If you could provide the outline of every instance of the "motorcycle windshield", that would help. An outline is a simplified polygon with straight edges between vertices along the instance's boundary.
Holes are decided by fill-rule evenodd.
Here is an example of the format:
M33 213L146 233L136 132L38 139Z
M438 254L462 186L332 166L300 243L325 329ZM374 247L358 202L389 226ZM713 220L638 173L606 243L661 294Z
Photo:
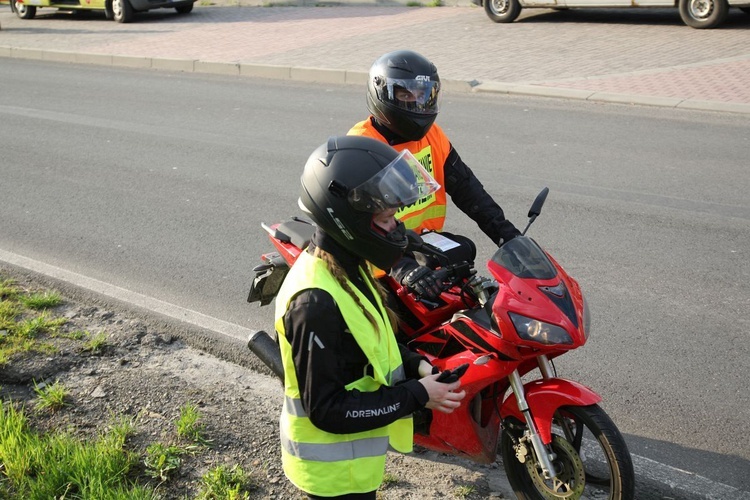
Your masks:
M530 278L532 279L549 280L557 276L557 270L545 253L534 240L525 236L519 236L504 244L496 251L491 260L497 264L505 268L516 276L526 279Z

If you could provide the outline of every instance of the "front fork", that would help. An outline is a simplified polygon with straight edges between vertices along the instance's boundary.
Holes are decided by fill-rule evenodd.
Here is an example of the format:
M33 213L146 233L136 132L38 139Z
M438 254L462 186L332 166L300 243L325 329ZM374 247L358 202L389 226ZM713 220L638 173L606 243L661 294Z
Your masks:
M544 477L548 479L552 479L556 477L557 473L552 463L556 456L543 442L539 434L537 426L532 415L526 398L523 384L517 368L508 376L510 385L517 402L518 408L523 415L527 425L526 438L530 441L535 453L538 458ZM542 377L546 380L553 377L553 368L549 360L546 355L540 355L537 358Z

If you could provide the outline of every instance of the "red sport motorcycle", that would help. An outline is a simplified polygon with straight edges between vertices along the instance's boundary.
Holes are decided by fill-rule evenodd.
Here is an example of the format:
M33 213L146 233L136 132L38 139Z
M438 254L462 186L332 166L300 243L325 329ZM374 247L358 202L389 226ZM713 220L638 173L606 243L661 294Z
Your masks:
M440 250L415 234L410 235L410 248L445 264L439 268L446 289L435 303L421 300L389 276L381 279L398 299L402 321L400 340L430 360L439 370L463 372L460 385L467 394L462 405L451 414L424 410L415 414L415 443L430 450L462 456L480 463L494 463L499 450L508 479L518 498L538 500L592 498L633 499L635 479L631 457L620 431L598 404L602 397L586 386L557 376L553 359L586 343L589 333L589 308L577 282L525 232L539 215L549 190L545 187L531 206L524 234L501 245L486 265L492 278L479 277L471 263L450 264ZM248 301L267 305L273 300L290 266L307 245L315 226L299 218L270 226L263 225L277 251L262 256L263 264L257 266ZM262 330L252 333L247 346L280 378L284 376L277 342Z

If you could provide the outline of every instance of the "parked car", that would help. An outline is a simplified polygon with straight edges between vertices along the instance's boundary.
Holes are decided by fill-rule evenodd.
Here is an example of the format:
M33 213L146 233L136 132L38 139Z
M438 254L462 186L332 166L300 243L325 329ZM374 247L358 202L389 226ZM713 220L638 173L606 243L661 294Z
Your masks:
M522 8L549 8L561 10L571 8L620 8L643 7L677 8L684 23L691 27L700 29L713 28L718 26L725 20L729 7L738 7L744 12L750 14L750 0L471 0L475 5L482 6L489 18L498 23L509 23L514 21L520 13Z
M103 10L107 19L112 19L121 23L127 23L133 20L135 13L161 8L174 8L178 14L187 14L193 10L195 0L10 0L11 7L18 17L22 19L34 19L38 8L52 8L67 11L94 10Z

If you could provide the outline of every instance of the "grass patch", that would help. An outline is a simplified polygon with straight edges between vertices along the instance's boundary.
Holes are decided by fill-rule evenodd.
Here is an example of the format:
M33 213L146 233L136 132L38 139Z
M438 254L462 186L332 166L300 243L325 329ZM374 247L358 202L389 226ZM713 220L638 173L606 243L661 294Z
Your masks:
M186 439L206 446L209 442L206 438L204 432L205 428L204 424L200 421L201 416L196 406L188 401L180 410L180 416L176 423L176 430L178 438Z
M135 463L134 457L123 449L127 427L122 425L115 425L92 442L81 442L67 433L51 435L41 435L30 430L26 416L12 404L0 401L0 460L4 481L0 483L0 490L5 498L13 499L70 498L89 498L123 500L154 500L158 497L151 489L137 485L128 480L127 474Z
M72 340L81 340L90 336L91 334L87 331L80 330L76 330L71 332L58 333L55 335L62 338L66 338Z
M34 382L34 390L38 397L38 400L36 404L37 409L55 411L59 410L67 405L66 399L69 394L69 392L67 388L56 380L52 385L38 385Z
M0 300L11 299L15 299L18 293L18 289L14 280L10 279L0 280Z
M15 354L31 351L41 352L46 354L54 352L54 348L49 344L37 341L38 336L45 334L56 334L61 326L68 321L64 318L53 318L47 310L62 303L62 298L56 292L25 292L12 280L3 278L0 282L0 366L8 363Z
M20 302L29 309L40 310L44 310L58 306L62 303L62 298L57 292L51 291L47 291L39 293L33 293L26 295L21 295L19 298Z
M382 486L388 487L387 486L389 485L398 483L399 479L398 478L395 474L387 472L385 472L383 478L382 482Z
M24 319L16 323L11 329L17 336L32 339L44 333L56 333L60 326L64 325L68 321L64 318L51 318L46 311L38 316Z
M212 500L216 499L237 500L245 500L250 498L248 489L252 486L249 482L249 477L239 465L235 465L229 468L223 464L211 469L202 476L200 483L200 490L195 500Z
M95 335L91 335L90 333L86 332L89 338L83 345L83 350L93 353L97 353L105 348L107 344L107 336L105 332L100 332Z
M475 490L474 486L463 485L457 487L454 492L454 496L457 498L464 499L470 496Z
M178 439L188 440L195 444L166 444L157 442L148 446L144 459L144 464L146 468L146 474L153 478L158 479L163 483L169 479L180 467L182 460L181 456L188 453L192 454L197 452L200 445L207 445L210 441L204 436L204 425L200 420L201 416L196 406L191 403L186 403L180 410L180 415L175 424ZM236 497L205 497L207 498L234 498Z
M163 482L167 481L171 474L175 473L179 468L181 464L181 455L185 453L184 449L174 445L167 445L157 442L148 446L144 460L144 464L146 467L146 473L151 477L159 479Z
M0 329L8 330L14 326L16 318L21 314L22 310L18 303L10 300L2 300L0 303Z

